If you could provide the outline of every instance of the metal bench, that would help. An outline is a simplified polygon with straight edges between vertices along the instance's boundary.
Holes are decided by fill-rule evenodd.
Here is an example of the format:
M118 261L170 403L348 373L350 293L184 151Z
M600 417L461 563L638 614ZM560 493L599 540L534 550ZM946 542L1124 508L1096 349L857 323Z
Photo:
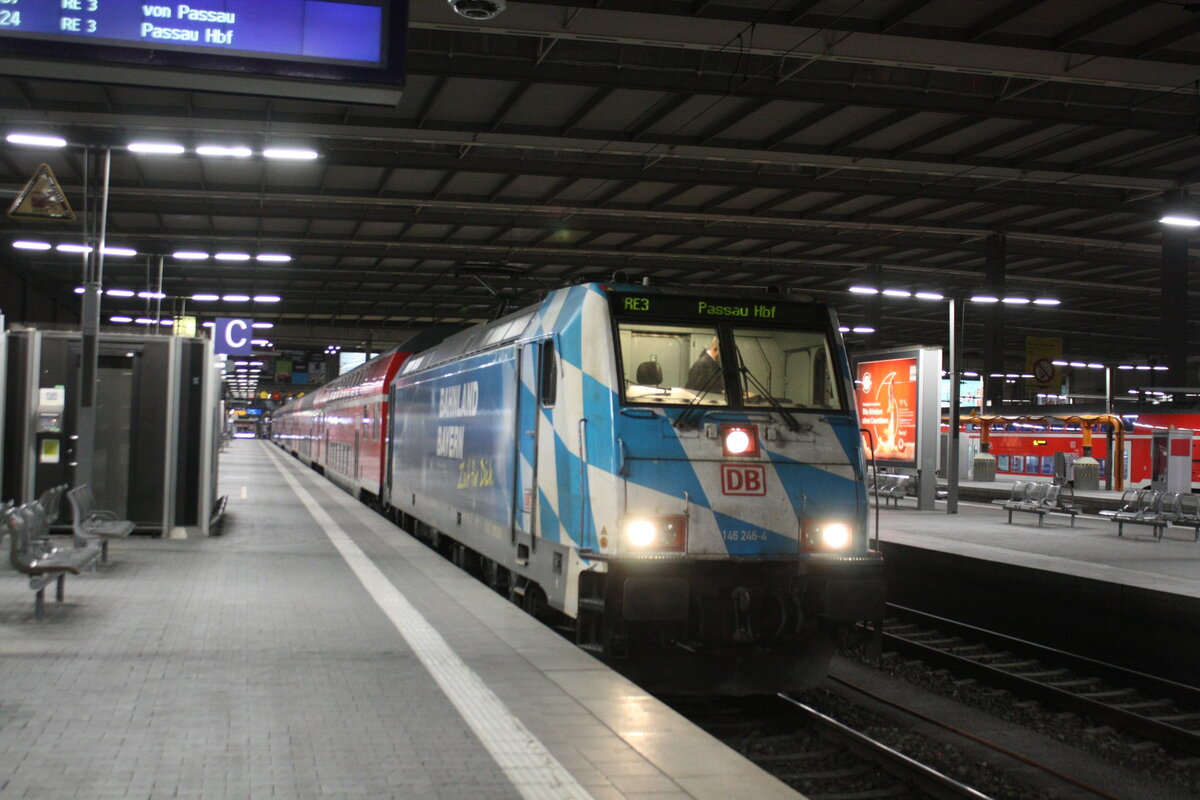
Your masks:
M67 574L77 574L94 565L100 554L98 548L55 548L48 540L48 519L44 510L38 500L9 511L3 515L3 528L10 538L10 562L14 569L29 577L29 587L35 591L35 617L44 617L44 589L51 580L56 581L56 600L61 603L64 598L64 582Z
M882 497L886 505L889 500L893 501L898 509L900 499L907 496L912 482L912 476L892 473L891 474L876 475L875 493L877 497Z
M136 525L132 521L120 519L113 511L95 509L94 497L90 487L85 484L66 492L73 511L73 528L76 546L80 548L89 546L93 542L99 541L102 563L108 563L108 540L115 538L127 538L133 531Z
M1174 508L1179 502L1180 495L1176 493L1165 493L1148 489L1139 491L1133 501L1126 504L1124 494L1122 509L1107 515L1118 524L1118 537L1123 536L1123 529L1126 524L1150 526L1157 541L1161 541L1165 529L1171 526Z
M1024 494L1018 495L1018 488L1014 485L1013 496L1008 501L1004 501L1003 506L1008 512L1008 523L1012 524L1012 516L1014 511L1037 514L1039 528L1043 525L1045 514L1064 514L1070 516L1071 526L1075 527L1075 518L1081 511L1074 503L1073 493L1069 487L1065 490L1072 494L1069 499L1063 495L1064 487L1044 482L1029 482L1020 491Z
M1188 492L1179 494L1177 502L1171 512L1171 526L1190 527L1194 530L1194 541L1200 542L1200 496Z

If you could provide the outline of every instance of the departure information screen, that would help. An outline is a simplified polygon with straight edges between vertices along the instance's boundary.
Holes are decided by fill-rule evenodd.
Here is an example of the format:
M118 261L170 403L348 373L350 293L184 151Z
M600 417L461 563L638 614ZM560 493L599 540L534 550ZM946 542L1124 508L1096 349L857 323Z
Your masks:
M30 37L57 41L191 51L217 51L225 54L291 60L315 60L385 68L387 60L387 2L377 1L343 2L336 0L197 0L191 3L162 3L133 0L0 0L0 37Z

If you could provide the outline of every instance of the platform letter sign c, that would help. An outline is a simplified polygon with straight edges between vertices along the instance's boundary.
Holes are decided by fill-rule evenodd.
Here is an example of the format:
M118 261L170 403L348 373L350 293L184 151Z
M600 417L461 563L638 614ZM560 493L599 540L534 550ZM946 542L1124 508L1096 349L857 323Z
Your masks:
M252 351L252 321L247 319L233 318L216 318L214 329L214 350L215 354L240 355L250 355Z

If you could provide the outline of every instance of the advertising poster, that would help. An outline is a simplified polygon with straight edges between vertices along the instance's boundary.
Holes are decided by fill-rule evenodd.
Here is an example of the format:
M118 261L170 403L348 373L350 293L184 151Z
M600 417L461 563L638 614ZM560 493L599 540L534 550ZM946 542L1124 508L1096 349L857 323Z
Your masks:
M898 358L858 362L855 369L857 403L862 426L872 431L875 445L874 458L889 465L916 466L917 418L918 400L917 355ZM869 457L871 453L871 438L864 436L864 446Z

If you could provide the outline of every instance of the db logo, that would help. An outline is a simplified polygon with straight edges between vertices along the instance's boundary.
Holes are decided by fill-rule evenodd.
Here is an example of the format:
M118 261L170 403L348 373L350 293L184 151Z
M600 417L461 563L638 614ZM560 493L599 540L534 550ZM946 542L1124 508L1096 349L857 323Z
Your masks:
M765 468L759 465L721 465L721 481L723 495L738 495L765 496L766 492L765 477Z

